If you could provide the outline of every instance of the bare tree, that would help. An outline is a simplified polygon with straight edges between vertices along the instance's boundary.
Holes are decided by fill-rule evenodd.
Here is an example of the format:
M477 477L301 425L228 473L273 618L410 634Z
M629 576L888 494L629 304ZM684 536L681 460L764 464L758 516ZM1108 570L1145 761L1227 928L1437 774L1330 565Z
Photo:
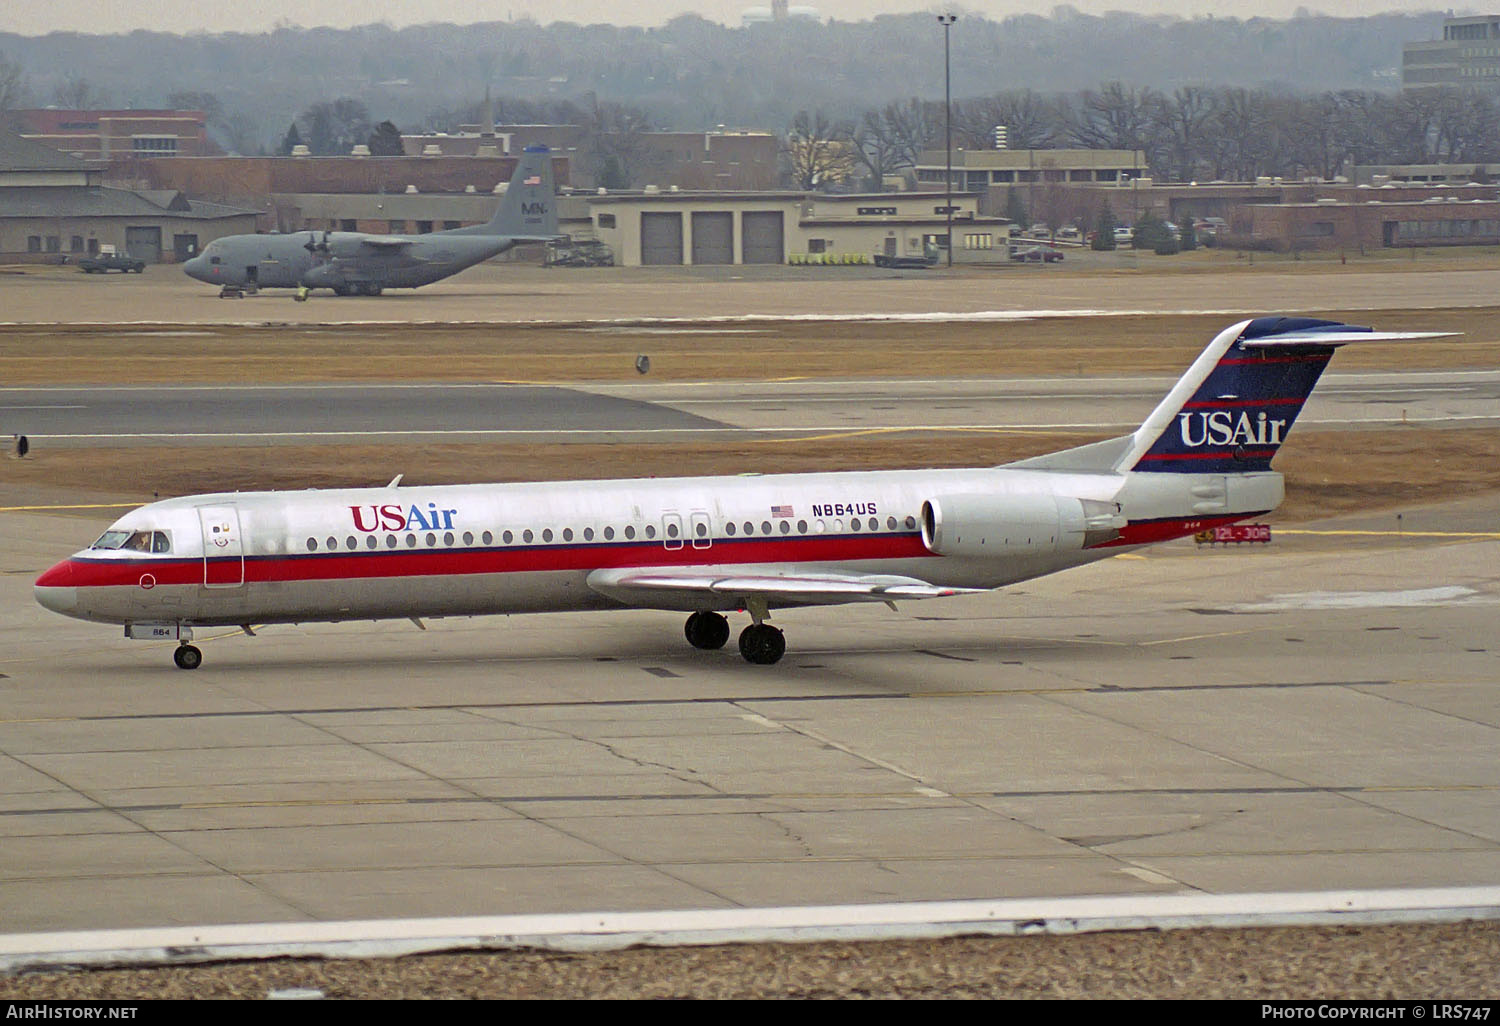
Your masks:
M783 155L794 187L805 190L824 189L848 180L853 173L856 159L853 127L846 122L833 122L820 110L813 114L803 109L795 117L783 148Z
M86 79L70 75L63 84L56 87L53 92L53 101L65 109L84 110L104 108L108 106L108 97L103 91L98 89Z
M4 53L0 51L0 130L11 130L13 126L11 112L25 105L29 98L29 90L24 73L20 65L7 59Z
M1118 81L1105 84L1099 91L1088 90L1083 93L1077 106L1069 111L1067 122L1068 134L1074 142L1087 148L1102 149L1147 150L1153 119L1153 106L1158 100L1153 90L1128 88Z

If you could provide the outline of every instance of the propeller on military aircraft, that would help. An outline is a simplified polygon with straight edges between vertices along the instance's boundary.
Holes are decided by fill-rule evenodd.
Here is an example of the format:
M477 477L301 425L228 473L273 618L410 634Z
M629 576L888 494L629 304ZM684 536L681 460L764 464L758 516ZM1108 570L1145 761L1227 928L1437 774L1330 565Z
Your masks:
M326 254L330 252L329 241L330 231L324 230L322 241L318 241L316 232L309 231L309 241L303 245L310 253L322 253Z

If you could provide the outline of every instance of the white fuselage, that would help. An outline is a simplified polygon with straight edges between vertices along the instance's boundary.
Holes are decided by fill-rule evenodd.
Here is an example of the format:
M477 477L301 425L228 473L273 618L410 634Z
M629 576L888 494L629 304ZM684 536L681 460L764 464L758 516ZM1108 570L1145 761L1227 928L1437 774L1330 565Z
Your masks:
M742 608L740 598L694 593L620 597L603 579L622 568L721 569L726 573L794 576L821 573L896 575L957 588L994 588L1114 555L1124 547L1177 537L1272 508L1281 498L1281 476L1272 473L1230 490L1222 475L1079 473L998 468L447 486L220 494L166 500L140 508L118 521L111 531L164 534L156 552L92 548L78 553L37 580L37 598L46 607L80 618L116 623L249 624L645 607L689 610ZM1033 505L1055 496L1116 512L1113 531L1085 536L1081 514L1074 529L1025 519L986 525L979 549L943 556L923 529L924 504L954 496Z

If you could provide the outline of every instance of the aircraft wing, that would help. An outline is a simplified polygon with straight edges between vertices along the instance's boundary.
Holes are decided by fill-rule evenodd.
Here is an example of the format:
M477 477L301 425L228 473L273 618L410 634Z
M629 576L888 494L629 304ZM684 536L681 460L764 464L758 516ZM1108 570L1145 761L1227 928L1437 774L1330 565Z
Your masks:
M716 605L726 600L762 599L773 605L795 604L812 605L867 601L888 602L981 593L985 590L939 586L914 578L895 575L867 575L817 572L776 574L736 573L726 568L677 568L633 569L595 570L586 579L591 589L630 605L677 608L689 605L696 599L712 599Z
M402 237L390 237L368 236L360 240L360 245L379 250L394 250L411 246L415 240Z

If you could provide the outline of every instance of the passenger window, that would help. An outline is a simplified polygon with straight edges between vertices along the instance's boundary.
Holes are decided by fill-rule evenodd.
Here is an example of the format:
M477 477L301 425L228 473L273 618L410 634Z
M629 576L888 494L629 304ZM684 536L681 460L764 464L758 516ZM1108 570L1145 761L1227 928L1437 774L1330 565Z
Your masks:
M772 534L772 528L769 521L764 521L761 526L761 530L763 534L768 535Z
M851 518L850 527L852 531L857 532L861 530L861 521L857 518Z
M416 548L417 540L415 533L409 533L406 537L405 541L408 548Z
M336 550L337 546L337 540L330 536L326 541L326 547L330 550Z
M799 520L798 525L798 530L799 534L806 534L808 530L808 522L804 520Z
M897 529L897 522L895 517L887 517L887 529L893 531Z
M445 532L443 540L446 547L454 545L455 537L452 532Z
M583 532L584 540L591 541L594 536L594 532L592 528L585 528Z
M425 542L428 548L436 545L436 536L432 533L427 533L425 536Z
M915 528L916 524L915 518L911 516L907 516L904 522L907 530L911 530Z
M563 540L571 542L573 539L573 532L571 528L565 528L562 533Z
M357 548L357 540L352 536L348 536L346 539L346 548L352 551Z
M553 541L553 532L550 528L544 530L542 534L542 538L544 542L549 543Z
M374 535L368 535L366 538L366 547L372 550L378 547L378 541Z
M465 532L463 535L463 541L466 546L472 545L474 540L473 534L470 532Z
M493 534L489 531L485 531L482 536L482 540L485 545L490 545L493 541Z
M502 536L502 541L507 545L511 544L514 540L514 536L512 532L506 529Z
M879 526L878 519L879 518L871 517L868 522L869 529L872 531L877 531Z
M635 528L631 525L627 525L624 530L625 537L628 539L635 539Z
M533 532L529 529L528 529L523 532L523 541L528 544L532 542L534 538Z
M744 522L744 534L747 536L753 536L754 532L754 525L750 522Z
M644 531L646 538L653 539L656 533L653 525L647 525Z
M779 531L784 535L790 533L791 526L790 521L784 519L779 521Z
M728 536L734 536L736 533L736 525L732 520L725 523L725 531Z
M672 538L676 538L679 533L678 528L676 524L668 524L666 528L667 535Z
M316 538L308 538L306 543L308 551L313 552L317 551L318 545Z
M707 525L700 523L695 526L695 534L701 539L707 535Z
M393 549L397 547L398 541L397 537L393 534L388 534L386 538L386 544L387 548Z
M610 526L606 526L603 531L604 540L613 540L615 534L614 529Z

